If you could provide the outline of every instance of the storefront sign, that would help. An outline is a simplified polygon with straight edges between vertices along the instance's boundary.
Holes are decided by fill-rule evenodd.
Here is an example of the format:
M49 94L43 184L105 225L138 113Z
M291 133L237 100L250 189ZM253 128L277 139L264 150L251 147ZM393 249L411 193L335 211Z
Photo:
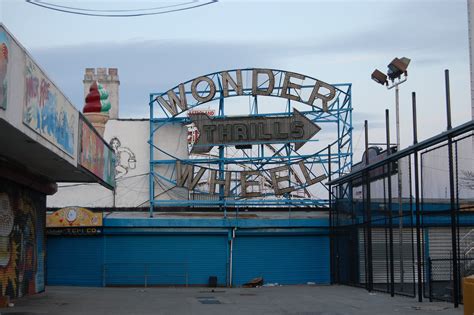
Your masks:
M58 236L81 236L100 235L104 232L103 231L101 227L78 227L76 228L48 228L46 229L46 233L47 235Z

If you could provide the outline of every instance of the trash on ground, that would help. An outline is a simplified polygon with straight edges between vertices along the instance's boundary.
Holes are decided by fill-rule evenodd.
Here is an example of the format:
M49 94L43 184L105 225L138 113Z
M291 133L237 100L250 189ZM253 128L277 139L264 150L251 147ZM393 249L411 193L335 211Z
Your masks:
M253 287L262 286L264 281L262 277L258 277L253 279L247 283L244 284L243 287L249 288Z

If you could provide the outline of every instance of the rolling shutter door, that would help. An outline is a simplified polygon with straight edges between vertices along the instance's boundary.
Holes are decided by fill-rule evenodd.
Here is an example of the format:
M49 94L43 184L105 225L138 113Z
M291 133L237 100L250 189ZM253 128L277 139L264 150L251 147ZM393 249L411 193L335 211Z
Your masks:
M194 235L187 234L183 235L120 235L106 236L106 285L208 285L209 276L217 276L218 285L226 285L227 235Z
M254 235L248 236L237 236L234 241L233 264L233 284L238 286L244 284L254 278L259 277L263 277L265 283L291 284L305 284L308 282L314 282L320 284L327 284L330 282L329 251L329 239L327 236L299 235L292 236L288 235L282 236L275 235L267 236Z
M47 236L47 285L67 285L90 286L102 286L102 271L103 249L102 237L89 236L71 237L65 237Z

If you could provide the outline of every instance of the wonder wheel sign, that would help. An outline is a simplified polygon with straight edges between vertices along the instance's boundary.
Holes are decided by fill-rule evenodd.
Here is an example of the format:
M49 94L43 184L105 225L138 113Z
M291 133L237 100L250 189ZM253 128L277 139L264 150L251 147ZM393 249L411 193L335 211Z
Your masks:
M349 171L352 163L352 120L351 83L330 84L306 75L274 69L238 69L208 74L180 84L166 92L150 94L150 211L164 207L221 207L225 209L232 207L323 207L327 205L329 193L325 183L328 177L337 176Z

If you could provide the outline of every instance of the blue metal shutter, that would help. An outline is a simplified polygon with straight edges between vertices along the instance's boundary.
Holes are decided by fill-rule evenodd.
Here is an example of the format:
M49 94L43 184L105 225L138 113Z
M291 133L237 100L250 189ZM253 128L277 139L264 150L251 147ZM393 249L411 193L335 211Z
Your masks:
M47 285L67 285L90 286L102 286L103 238L92 236L70 237L58 236L47 236Z
M257 277L263 277L265 283L292 284L305 284L308 282L314 282L320 284L328 284L330 280L329 251L329 240L328 236L299 235L291 236L280 236L276 235L266 236L237 236L234 241L233 260L233 285L241 285Z
M164 285L208 285L209 276L216 276L219 285L226 285L227 239L227 235L189 235L106 235L106 285Z

